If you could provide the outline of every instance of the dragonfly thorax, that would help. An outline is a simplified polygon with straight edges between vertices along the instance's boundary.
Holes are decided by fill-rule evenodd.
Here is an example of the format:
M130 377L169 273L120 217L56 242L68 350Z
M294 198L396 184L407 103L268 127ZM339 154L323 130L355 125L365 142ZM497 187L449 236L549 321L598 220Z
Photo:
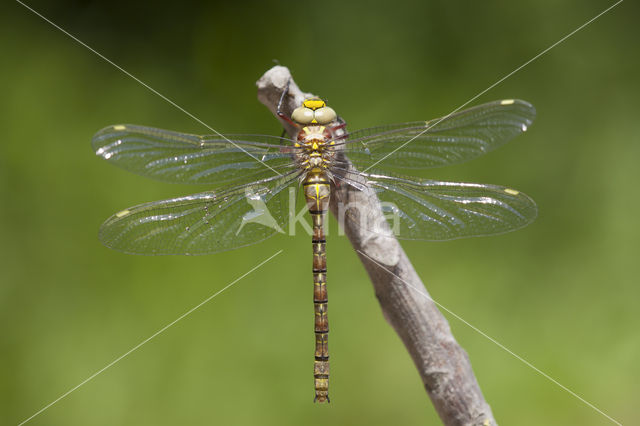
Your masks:
M331 162L335 155L333 136L330 130L326 126L313 125L303 127L297 135L295 146L297 148L301 148L297 156L297 161L300 167L310 170L318 169L319 170L325 170L330 166Z

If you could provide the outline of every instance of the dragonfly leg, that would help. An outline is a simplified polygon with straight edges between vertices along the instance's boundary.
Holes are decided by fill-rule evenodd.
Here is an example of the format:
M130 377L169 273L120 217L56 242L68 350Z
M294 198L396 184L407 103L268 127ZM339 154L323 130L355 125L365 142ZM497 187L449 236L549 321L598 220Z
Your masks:
M291 80L291 78L289 78L282 93L277 106L276 115L291 125L300 128L299 124L295 122L287 115L281 110L282 106L285 96L288 94Z

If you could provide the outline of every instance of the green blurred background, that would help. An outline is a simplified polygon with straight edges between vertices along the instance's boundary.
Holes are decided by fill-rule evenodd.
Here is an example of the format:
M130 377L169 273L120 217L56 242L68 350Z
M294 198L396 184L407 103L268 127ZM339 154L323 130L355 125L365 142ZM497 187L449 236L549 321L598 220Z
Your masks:
M93 133L108 124L127 122L197 133L211 132L18 4L5 2L1 19L0 266L0 424L17 424L281 248L284 253L31 421L32 425L327 425L404 425L440 423L407 352L383 318L364 270L345 237L331 236L328 245L332 369L330 406L313 405L312 372L313 337L311 250L308 235L279 236L255 246L206 257L136 257L112 251L98 243L97 228L111 213L132 205L207 189L163 184L125 172L95 157L89 144ZM437 243L409 242L403 244L432 297L622 423L635 423L640 385L638 314L640 291L638 284L640 183L638 5L628 0L474 102L516 97L531 101L539 113L532 129L503 148L470 163L422 174L431 177L509 185L530 194L539 204L539 220L523 230L502 236ZM277 60L290 68L301 88L323 96L355 128L443 116L612 4L605 1L439 2L211 2L31 1L29 5L221 132L281 133L278 123L256 99L255 81ZM483 391L499 422L506 425L604 425L613 423L454 318L449 318L457 339L468 352Z

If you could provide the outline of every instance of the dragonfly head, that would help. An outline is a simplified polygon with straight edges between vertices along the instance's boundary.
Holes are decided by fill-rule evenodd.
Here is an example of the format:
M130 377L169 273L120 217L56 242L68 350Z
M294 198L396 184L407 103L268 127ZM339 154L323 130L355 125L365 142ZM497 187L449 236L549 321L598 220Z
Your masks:
M333 121L337 118L337 114L332 108L327 106L323 100L318 98L308 98L310 99L305 99L301 106L294 110L291 116L292 120L301 125L314 124L327 124Z

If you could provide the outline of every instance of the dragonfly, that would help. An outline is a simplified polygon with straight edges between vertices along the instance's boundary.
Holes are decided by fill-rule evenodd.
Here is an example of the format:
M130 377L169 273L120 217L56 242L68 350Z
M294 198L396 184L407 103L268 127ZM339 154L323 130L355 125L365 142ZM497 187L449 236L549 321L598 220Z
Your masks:
M312 220L315 355L314 375L315 402L329 402L329 376L327 272L325 226L330 202L341 203L337 188L344 184L352 191L372 191L393 213L399 224L394 230L395 237L416 240L445 240L502 233L515 230L532 222L537 214L537 206L529 196L512 188L488 184L447 182L404 176L399 171L434 168L469 161L497 148L529 128L535 117L535 108L525 100L509 99L486 103L433 120L381 126L348 132L345 121L321 98L307 98L289 115L281 112L283 92L277 114L297 130L295 137L250 134L198 135L128 124L113 125L100 130L92 139L93 148L99 157L126 170L164 182L209 185L210 190L186 196L142 204L119 211L107 219L100 227L99 238L107 247L131 254L158 255L204 255L237 248L260 242L282 231L291 219L291 197L287 189L292 187L301 193ZM345 219L369 232L380 232L362 220L363 214L347 214Z

